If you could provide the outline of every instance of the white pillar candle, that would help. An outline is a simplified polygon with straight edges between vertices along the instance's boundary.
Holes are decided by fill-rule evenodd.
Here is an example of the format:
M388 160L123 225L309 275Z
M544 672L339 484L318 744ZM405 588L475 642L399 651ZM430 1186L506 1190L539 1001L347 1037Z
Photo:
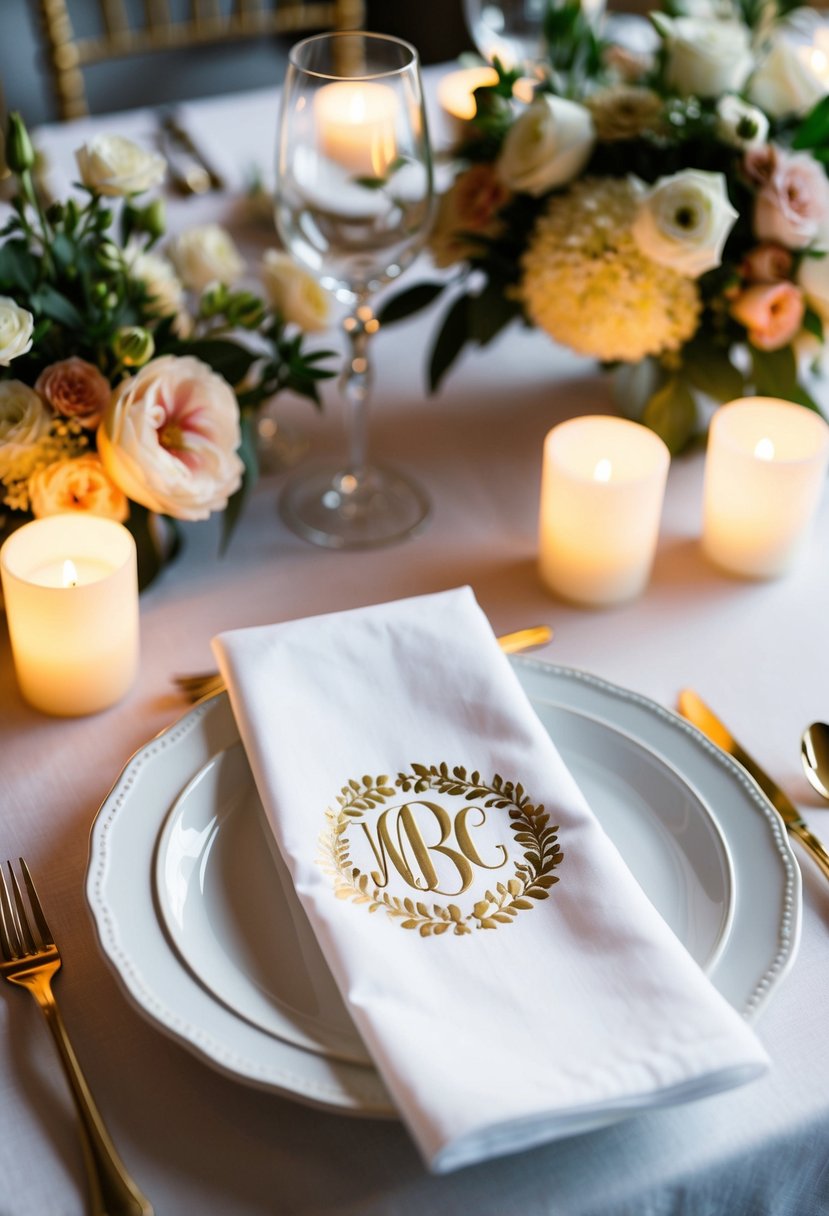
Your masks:
M703 550L721 568L745 577L770 578L786 572L804 549L821 494L829 460L829 426L817 414L794 403L768 398L744 398L718 408L710 425L705 474L703 517Z
M17 678L23 696L38 710L64 716L94 713L115 703L128 691L137 675L139 628L136 544L127 529L114 521L82 514L65 514L35 520L14 531L0 550L0 572Z
M653 563L670 456L665 443L649 429L627 420L602 415L574 418L552 429L545 438L540 511L539 563L542 580L555 593L565 599L590 606L606 606L634 598L644 590Z
M319 88L314 98L314 112L319 134L318 143L322 155L346 169L354 176L383 177L397 156L396 123L398 101L394 90L386 85L362 81L337 81Z

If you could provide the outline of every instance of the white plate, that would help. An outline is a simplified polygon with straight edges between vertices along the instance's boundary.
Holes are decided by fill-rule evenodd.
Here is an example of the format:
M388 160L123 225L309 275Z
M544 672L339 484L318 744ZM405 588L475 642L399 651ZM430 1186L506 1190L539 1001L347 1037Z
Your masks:
M794 960L800 924L800 875L778 816L743 771L684 721L644 698L578 672L527 659L512 661L541 719L551 732L640 883L731 1004L747 1016L755 1015ZM184 966L163 928L150 879L156 865L159 904L176 902L163 877L172 826L162 835L162 823L193 813L196 827L216 809L216 799L201 800L189 783L239 740L228 699L223 695L199 706L135 755L99 812L92 834L86 893L105 953L137 1007L158 1025L215 1066L241 1080L323 1105L368 1116L395 1113L374 1069L349 1059L348 1034L340 1044L340 1058L332 1054L331 1023L282 987L279 1009L315 1049L306 1051L270 1025L267 1029L228 1005L227 975L200 982L194 970L224 966L235 930L223 919L224 947L205 955L188 932L178 938L191 966ZM238 804L219 797L220 827L203 859L210 884L218 881L242 821ZM188 875L184 905L193 900L194 915L209 918L217 906ZM240 968L254 989L262 976L259 957ZM267 972L261 997L273 1007L273 974ZM207 779L220 792L220 772ZM335 1020L333 1034L349 1029Z

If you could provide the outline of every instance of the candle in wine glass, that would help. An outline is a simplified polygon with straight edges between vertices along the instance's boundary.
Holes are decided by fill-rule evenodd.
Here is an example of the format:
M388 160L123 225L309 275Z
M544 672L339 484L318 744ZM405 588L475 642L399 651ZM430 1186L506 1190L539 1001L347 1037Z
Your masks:
M770 578L786 573L806 548L829 464L829 425L815 413L791 402L767 398L744 398L718 408L710 425L705 474L702 542L705 553L718 567L747 578Z
M614 417L588 416L569 420L550 431L545 440L540 511L540 573L545 584L563 599L590 606L606 606L632 599L641 593L647 583L655 553L663 498L670 458L666 445L653 432L638 424Z
M64 514L33 521L13 532L0 550L0 570L16 674L22 694L35 708L54 715L71 716L98 712L123 698L137 675L139 631L136 548L132 536L122 525L106 519L80 514Z
M319 131L319 149L321 154L356 176L382 178L397 156L395 128L398 104L395 92L383 84L361 81L337 81L321 87L314 97L314 109Z

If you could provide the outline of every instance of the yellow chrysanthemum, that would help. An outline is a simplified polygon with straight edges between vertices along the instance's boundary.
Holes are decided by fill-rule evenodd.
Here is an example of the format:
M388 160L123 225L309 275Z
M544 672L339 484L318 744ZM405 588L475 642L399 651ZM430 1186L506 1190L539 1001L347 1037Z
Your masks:
M631 235L631 225L637 209L633 187L624 179L586 179L573 185L566 193L554 196L536 226L522 260L520 295L529 318L558 342L582 354L603 360L631 362L680 348L696 331L701 307L696 282L650 260L640 252Z

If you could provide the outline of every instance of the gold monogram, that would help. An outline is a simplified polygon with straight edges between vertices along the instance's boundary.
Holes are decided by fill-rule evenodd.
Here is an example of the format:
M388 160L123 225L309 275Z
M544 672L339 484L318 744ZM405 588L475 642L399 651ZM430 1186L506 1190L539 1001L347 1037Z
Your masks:
M364 821L359 824L381 869L370 874L377 887L386 888L389 879L387 857L407 885L418 891L426 890L444 895L459 895L470 887L473 881L472 864L492 870L501 868L507 863L507 849L502 845L496 846L502 855L500 860L490 866L481 859L472 841L467 820L472 810L478 809L480 815L480 827L486 820L485 812L477 808L466 806L456 814L453 821L443 807L431 801L417 800L383 811L377 821L377 841L373 836L370 828ZM438 875L430 856L432 852L447 858L456 868L460 885L456 891L441 890ZM431 819L436 822L440 835L438 842L426 845L416 815L417 808L425 809ZM397 845L389 829L389 818L392 814L395 818ZM404 842L408 842L417 870L407 861L407 850ZM451 837L453 831L458 844L457 849L446 843Z
M483 782L479 773L441 763L438 767L413 764L411 772L399 773L393 782L387 775L350 780L337 797L338 809L326 810L327 830L320 836L320 864L332 876L337 897L368 905L370 912L382 909L405 929L417 929L422 936L441 935L451 929L456 936L470 933L472 924L479 929L492 929L512 921L521 911L533 908L533 901L547 898L558 877L553 872L564 858L557 841L558 826L551 826L543 806L534 806L522 786L496 775L490 783ZM414 892L458 897L474 885L475 869L500 870L508 864L508 849L499 843L494 861L483 860L471 833L484 825L490 809L507 811L506 821L522 851L511 878L486 891L467 914L455 903L442 904L397 897L387 890L392 869ZM365 874L351 861L348 829L358 825L378 867ZM385 805L400 792L419 795L431 792L464 799L464 804L453 816L433 798L415 797L390 806ZM366 813L383 807L372 825L365 820Z

